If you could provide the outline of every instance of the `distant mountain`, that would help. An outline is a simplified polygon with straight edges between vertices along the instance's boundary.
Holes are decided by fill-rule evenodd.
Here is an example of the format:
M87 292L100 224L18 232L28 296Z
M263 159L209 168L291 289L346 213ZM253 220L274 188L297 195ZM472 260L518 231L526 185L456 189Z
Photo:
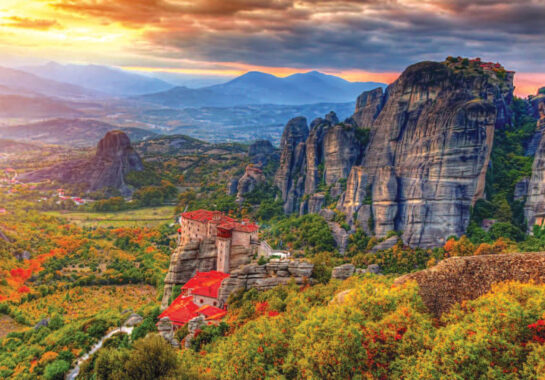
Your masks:
M0 138L28 141L32 141L50 144L77 146L94 146L108 131L115 130L122 130L126 132L132 140L140 140L152 137L157 135L153 132L137 128L120 128L114 125L91 119L74 119L58 118L54 119L22 125L6 127L0 128Z
M54 62L50 62L46 64L38 66L28 66L21 69L40 77L65 83L76 85L111 95L118 96L130 96L163 91L168 90L174 86L160 79L145 76L132 73L118 69L105 66L95 65L82 65L70 64L64 65Z
M81 116L83 113L71 107L62 101L41 96L0 95L0 117L7 118L19 118L23 117L28 118L66 117L72 117Z
M74 85L43 78L27 72L4 67L0 67L0 93L6 94L29 95L40 95L49 97L68 98L72 99L79 98L87 98L99 95L94 91L89 89Z
M255 104L272 104L293 105L323 103L341 103L354 101L358 95L365 91L379 87L386 87L384 83L370 82L350 82L338 77L314 71L302 74L296 74L283 78L269 74L255 71L249 72L226 83L195 89L179 86L166 91L138 96L137 99L151 103L177 108L214 106L215 107L224 107Z

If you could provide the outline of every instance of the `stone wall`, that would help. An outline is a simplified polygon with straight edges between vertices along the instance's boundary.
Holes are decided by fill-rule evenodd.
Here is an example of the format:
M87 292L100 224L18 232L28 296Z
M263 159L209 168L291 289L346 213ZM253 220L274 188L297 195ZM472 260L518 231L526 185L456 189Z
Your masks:
M429 269L405 275L396 279L395 283L399 285L408 281L414 280L419 284L421 297L431 312L439 316L454 304L464 300L472 300L488 292L493 284L506 281L512 281L545 283L545 252L538 253L523 253L459 257L455 257L443 260L437 265Z

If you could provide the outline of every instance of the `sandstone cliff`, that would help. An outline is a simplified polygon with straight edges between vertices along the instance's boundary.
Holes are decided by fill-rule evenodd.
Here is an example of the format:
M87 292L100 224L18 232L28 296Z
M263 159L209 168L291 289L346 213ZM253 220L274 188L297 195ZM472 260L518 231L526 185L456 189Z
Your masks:
M405 275L396 279L395 283L399 285L409 281L416 281L419 286L419 291L424 302L432 313L439 315L447 311L454 304L466 300L474 299L488 292L493 284L505 281L511 281L545 283L545 253L526 253L491 255L460 257L455 257L443 260L437 265L429 269Z
M298 201L303 194L304 188L304 183L303 172L305 164L306 141L309 134L306 118L302 117L298 117L289 121L285 127L281 140L280 148L281 152L280 160L280 164L274 179L274 184L280 189L284 203L284 209L287 214L295 211Z
M123 195L129 195L131 192L125 181L125 176L131 171L139 171L143 169L143 165L139 156L132 147L128 136L123 131L110 131L99 141L95 155L92 159L66 162L53 166L53 167L21 175L19 180L29 182L37 182L47 180L55 180L61 183L76 184L84 183L87 191L93 191L105 188L114 188L120 190Z
M349 224L357 223L380 238L392 230L403 231L403 239L408 245L428 247L442 244L449 235L462 235L469 224L470 208L475 201L484 195L485 175L491 151L495 128L500 128L510 120L509 106L512 100L513 84L513 73L500 68L484 68L477 62L466 64L459 60L441 62L424 62L411 66L384 92L378 89L362 94L358 99L354 115L341 124L334 125L321 119L313 122L308 138L303 140L305 133L294 134L294 127L288 123L281 147L281 162L275 183L282 192L286 213L297 210L317 212L316 208L305 204L318 189L317 184L323 183L331 201L339 198L337 207L346 214ZM302 183L306 195L301 208L296 207L303 199ZM342 181L346 181L346 191L338 197L344 186Z

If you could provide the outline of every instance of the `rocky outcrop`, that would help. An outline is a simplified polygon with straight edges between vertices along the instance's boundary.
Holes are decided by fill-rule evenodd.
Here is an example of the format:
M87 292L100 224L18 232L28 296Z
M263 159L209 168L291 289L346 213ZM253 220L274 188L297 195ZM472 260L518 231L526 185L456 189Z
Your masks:
M543 131L545 128L545 87L541 87L538 91L537 95L529 97L530 111L533 117L537 120L535 132L527 147L525 151L525 156L533 156L537 150L543 135Z
M186 337L185 338L184 347L186 348L190 348L191 344L192 341L198 332L202 327L206 325L205 319L204 315L200 315L188 321L188 333Z
M350 277L355 273L356 267L352 264L347 263L349 264L344 264L337 267L334 267L332 271L332 277L333 279L337 279L344 280Z
M339 249L339 253L344 254L348 245L349 241L349 233L337 223L329 221L327 223L334 239L337 247Z
M545 214L545 139L542 135L542 137L535 155L532 167L532 173L528 187L527 197L524 209L529 231L530 231L535 223L537 218Z
M128 326L131 327L131 326L135 326L143 322L143 320L144 320L142 316L136 313L132 313L126 321L125 320L124 326Z
M290 171L283 169L277 175L283 180L276 182L282 192L287 212L293 212L296 203L301 201L299 183L304 175L305 194L312 194L320 180L338 192L341 179L346 180L346 192L341 195L338 206L351 224L358 223L380 238L392 230L403 231L403 241L412 246L429 247L441 245L449 235L462 235L469 224L470 209L476 200L484 196L485 177L491 151L495 128L500 128L510 120L510 106L513 90L513 72L475 62L465 65L460 59L442 62L423 62L410 67L384 92L378 89L362 94L358 99L355 114L343 123L332 126L321 119L313 123L309 138L304 142L298 139L298 145L307 151L305 163L299 164L299 168L306 166L307 171ZM282 146L282 156L294 161L295 150L289 152L290 144Z
M285 203L285 211L289 213L298 210L302 212L316 212L320 210L307 203L297 206L303 199L303 194L310 195L317 191L320 183L330 186L335 185L339 180L348 176L351 168L362 156L362 147L356 135L356 126L351 120L340 124L335 112L331 112L324 117L316 119L311 123L311 127L307 138L297 140L297 144L293 144L293 136L303 137L303 133L293 134L293 120L289 122L284 131L286 143L281 143L281 156L280 167L276 175L275 183L282 193L282 197ZM290 151L294 145L299 152L305 152L304 156L297 155L294 149L291 153Z
M48 180L55 180L61 183L74 184L84 184L88 192L106 188L118 189L124 195L130 195L131 191L125 181L125 177L130 171L143 171L143 164L139 156L132 147L128 136L123 131L110 131L99 141L95 156L90 159L65 162L46 169L24 174L19 177L22 182L38 182Z
M301 285L311 281L310 277L313 271L314 265L308 262L300 260L279 260L277 259L263 265L255 263L244 266L231 272L229 277L223 281L220 288L218 297L220 301L220 305L224 305L227 301L229 295L238 290L254 288L260 291L268 290L278 285L286 284L293 280L296 284Z
M258 185L265 182L265 177L261 169L253 165L248 165L245 170L245 174L238 180L237 189L237 198L239 201L243 200L244 195L253 191L256 187Z
M395 246L399 240L399 236L392 236L377 244L371 248L370 252L373 253L383 250L386 250L391 248Z
M174 347L176 348L180 347L179 341L175 338L173 325L168 317L164 317L159 320L156 326L157 326L158 334Z
M238 187L239 179L237 178L231 178L228 183L227 186L227 194L233 196L231 195L236 195L238 191Z
M509 254L474 256L449 258L442 261L437 265L429 269L405 275L396 279L395 284L400 285L409 281L416 281L419 286L419 292L424 302L432 313L439 315L447 311L454 304L466 300L472 300L490 291L492 285L504 281L511 281L545 283L545 253L519 253L515 254Z
M193 277L197 271L202 272L206 272L217 269L217 252L215 240L205 240L201 241L195 240L178 246L172 254L169 267L165 281L163 297L161 306L164 310L168 306L174 285L183 285ZM250 249L243 246L232 246L230 258L230 271L249 263L253 256L254 252Z
M248 153L251 163L256 165L265 166L271 161L275 161L279 159L279 152L272 144L269 140L257 140L249 146Z
M284 203L284 210L287 214L296 211L297 202L303 194L304 186L303 170L304 168L306 147L305 142L309 134L306 118L302 117L298 117L289 121L284 130L281 140L280 148L281 154L279 167L275 175L274 184L280 189Z
M356 103L356 107L354 115L352 117L360 128L370 128L373 124L374 121L382 109L385 100L383 89L379 87L373 90L365 92L358 97Z

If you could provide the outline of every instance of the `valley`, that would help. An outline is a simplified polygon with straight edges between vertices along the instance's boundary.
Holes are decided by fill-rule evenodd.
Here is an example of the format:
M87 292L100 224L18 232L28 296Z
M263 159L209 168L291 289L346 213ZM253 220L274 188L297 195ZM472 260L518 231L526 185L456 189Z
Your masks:
M536 378L543 363L545 268L545 234L539 221L542 215L543 96L514 97L513 73L498 64L452 57L440 62L424 62L409 66L391 86L363 91L338 114L330 104L276 106L237 106L237 119L259 114L285 124L282 131L258 133L241 121L235 129L210 127L210 138L200 139L171 122L168 132L145 128L124 128L95 119L57 119L3 128L0 187L0 328L0 378L61 379L74 367L76 379L143 378L224 379L245 378L455 378L488 377ZM227 107L212 110L229 120ZM188 110L169 109L170 119ZM117 332L126 325L128 334Z

